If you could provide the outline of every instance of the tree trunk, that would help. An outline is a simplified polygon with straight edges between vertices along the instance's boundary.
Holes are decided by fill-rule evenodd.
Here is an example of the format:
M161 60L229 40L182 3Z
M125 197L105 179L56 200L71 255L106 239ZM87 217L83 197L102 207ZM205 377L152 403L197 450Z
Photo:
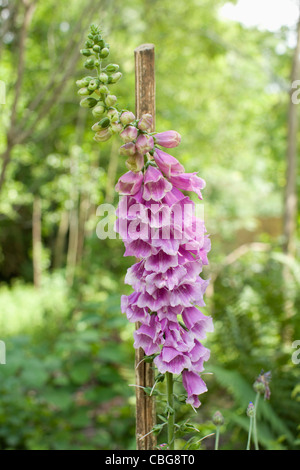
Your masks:
M66 239L67 234L69 226L69 214L67 211L63 211L62 213L55 244L54 253L53 268L56 269L60 269L63 265L64 252Z
M41 286L42 268L42 246L41 223L41 216L42 218L41 209L41 201L40 196L35 196L33 202L32 232L32 247L33 269L33 279L35 288L39 288Z

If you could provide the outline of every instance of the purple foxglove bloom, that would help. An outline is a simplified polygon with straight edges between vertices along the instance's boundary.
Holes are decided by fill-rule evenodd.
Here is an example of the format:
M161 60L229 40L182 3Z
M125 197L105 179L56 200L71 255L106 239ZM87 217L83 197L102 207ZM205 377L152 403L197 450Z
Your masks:
M199 199L203 199L202 196L201 191L205 186L205 181L199 177L198 178L197 173L183 173L185 174L175 175L171 175L169 179L172 184L177 188L181 190L188 191L192 191L196 193L198 195Z
M129 142L121 146L119 152L121 156L131 156L135 155L136 151L136 147L134 143L133 142Z
M132 112L128 111L126 111L122 113L120 117L120 122L125 126L129 124L135 120L135 116Z
M141 187L143 180L143 175L141 172L135 173L131 171L130 171L121 176L118 182L115 187L115 190L121 194L126 195L133 195L137 193Z
M137 138L138 132L137 128L133 126L127 126L120 134L121 139L126 143L134 141Z
M179 133L175 131L171 130L169 131L164 132L160 133L157 133L154 137L156 145L157 144L162 146L163 147L168 148L172 148L176 147L180 144L181 140L181 137Z
M131 323L140 322L144 324L149 325L150 321L150 315L147 311L147 309L141 308L138 307L135 302L138 300L139 294L134 293L128 296L124 296L126 295L121 296L121 309L122 313L126 313L127 318Z
M126 247L125 251L124 256L133 256L137 258L142 258L149 257L153 252L156 253L156 250L147 242L141 239L137 239L130 242L124 242Z
M156 163L161 171L169 178L173 175L179 175L183 173L184 173L184 167L180 164L176 158L159 149L156 149L153 156Z
M196 408L198 408L201 404L199 400L198 395L206 392L207 388L205 383L196 372L184 370L182 374L183 384L187 392L188 396L187 403L190 404Z
M151 271L157 273L165 273L169 268L174 267L178 265L178 255L173 256L169 255L168 255L162 251L159 251L156 255L152 255L145 260L145 268L147 271Z
M130 171L121 177L117 185L117 190L124 195L120 200L117 212L116 230L121 235L126 249L124 256L132 256L141 260L128 269L125 282L133 287L134 293L128 296L122 296L121 307L130 322L138 322L142 325L134 334L134 348L142 347L146 355L157 354L154 362L161 373L169 372L182 375L188 397L186 402L195 407L201 406L198 395L206 390L206 385L198 374L204 370L204 362L208 360L210 351L199 342L213 329L211 318L203 315L196 306L205 306L203 298L208 282L200 277L203 265L207 264L207 254L210 249L210 243L203 221L196 216L195 205L182 191L193 191L201 197L201 190L206 184L194 173L184 173L184 168L175 158L159 149L155 149L154 160L158 168L150 164L144 170L144 157L142 153L148 151L147 143L152 139L142 134L121 147L121 152L132 152L127 161ZM161 139L170 138L170 134L164 134ZM184 324L180 323L181 318Z
M139 135L136 141L136 146L137 152L138 152L143 155L144 155L148 152L153 149L154 145L154 141L152 136L142 134L140 135Z
M172 347L163 347L163 348L159 356L158 356L153 360L158 369L162 373L169 372L175 374L179 374L185 369L190 367L190 359L184 354Z
M194 336L198 339L204 339L206 336L206 332L213 332L214 330L212 321L211 317L207 317L195 307L189 307L185 308L182 314L182 318L185 325Z
M156 168L151 165L149 165L146 171L144 178L144 187L143 198L147 201L152 200L156 201L160 201L164 197L166 193L172 189L172 185L165 179L160 171Z
M134 332L134 340L135 338L134 347L137 349L141 347L145 351L146 355L151 355L160 351L158 339L156 326L155 326L152 321L150 325L142 324L139 329Z
M174 268L170 268L164 273L152 273L145 276L146 289L149 294L153 294L153 292L157 289L167 288L170 291L174 289L186 275L187 273L186 269L182 266L178 266Z
M151 311L155 311L155 312L160 309L169 305L169 292L165 289L158 289L151 295L146 292L141 294L139 297L137 304L140 308L144 308L148 307Z
M153 118L151 114L143 114L141 118L138 123L138 128L143 131L148 131L151 129L153 122Z

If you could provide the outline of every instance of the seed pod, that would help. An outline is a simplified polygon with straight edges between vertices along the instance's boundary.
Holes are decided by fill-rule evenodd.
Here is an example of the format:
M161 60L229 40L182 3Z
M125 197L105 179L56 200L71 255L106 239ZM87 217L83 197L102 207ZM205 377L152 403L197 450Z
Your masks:
M105 73L101 73L99 77L101 82L105 84L108 83L108 75Z
M105 99L105 103L108 107L113 106L115 105L117 101L117 97L114 95L108 95Z
M83 107L88 108L92 108L97 104L97 100L91 97L89 97L82 99L80 102L80 106Z
M106 47L105 47L101 50L100 55L101 58L106 58L109 54L109 49Z
M106 66L104 70L109 73L113 73L118 71L119 69L119 65L115 64L110 64Z

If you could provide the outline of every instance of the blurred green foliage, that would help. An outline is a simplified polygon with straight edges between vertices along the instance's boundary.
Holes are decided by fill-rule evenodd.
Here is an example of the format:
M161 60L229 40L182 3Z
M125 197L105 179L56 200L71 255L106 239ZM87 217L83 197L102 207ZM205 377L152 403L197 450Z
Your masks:
M156 51L157 131L176 129L182 136L182 143L173 153L185 166L187 171L198 171L208 184L204 192L206 224L212 239L210 265L204 274L212 279L204 312L214 318L215 331L204 343L212 350L206 378L209 392L202 396L202 406L191 420L200 432L195 434L195 442L215 431L210 419L218 408L224 414L225 422L221 429L220 448L245 449L248 425L246 407L255 396L251 386L261 369L272 371L271 400L259 407L259 440L262 447L268 449L297 449L300 443L299 428L299 366L292 363L292 342L300 338L299 305L299 263L292 264L288 296L293 305L292 314L286 315L286 290L283 286L282 272L288 261L282 254L282 204L285 181L286 128L289 78L293 51L290 46L290 32L285 27L276 33L250 28L220 18L219 9L226 0L192 0L188 2L165 0L92 1L84 5L78 0L66 2L38 1L28 28L24 51L24 67L18 70L25 10L23 2L0 0L0 77L7 85L6 105L0 105L0 153L7 149L8 133L14 142L0 196L0 337L7 344L7 366L0 366L0 449L135 449L134 387L133 328L119 311L120 295L130 292L124 284L125 271L133 261L124 257L121 240L99 240L96 235L96 207L103 202L118 203L113 188L118 177L125 171L124 162L118 155L118 143L108 142L100 146L92 140L90 112L80 108L75 81L85 74L79 52L91 22L100 24L111 47L111 60L119 65L124 77L114 90L122 105L134 111L134 49L142 43L154 43ZM42 205L42 279L39 289L33 286L32 208L34 197L39 197ZM20 72L22 81L13 128L10 119ZM187 419L193 411L183 404L177 411L178 419ZM202 449L213 449L213 437L194 444ZM178 447L185 447L189 435L178 440Z

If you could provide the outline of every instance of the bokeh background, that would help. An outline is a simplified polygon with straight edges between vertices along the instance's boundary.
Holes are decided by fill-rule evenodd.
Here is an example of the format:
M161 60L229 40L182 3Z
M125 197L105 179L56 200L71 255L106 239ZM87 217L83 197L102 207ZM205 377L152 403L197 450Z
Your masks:
M300 442L300 365L292 361L293 342L300 340L299 295L300 269L296 224L288 231L286 225L288 219L296 221L299 215L284 202L287 191L297 200L297 176L295 167L289 180L285 173L297 159L297 153L289 151L288 141L296 143L298 107L292 107L289 92L296 65L298 2L291 0L232 1L214 0L103 0L58 2L53 0L0 0L0 79L6 84L6 103L0 106L0 339L6 343L6 365L0 365L0 449L135 449L135 408L133 327L120 312L120 295L132 292L124 284L125 271L134 261L125 257L121 240L99 240L96 235L96 207L103 202L118 204L113 185L126 169L118 151L118 139L100 145L93 141L91 112L80 107L75 81L85 75L82 58L79 54L91 23L100 24L111 47L110 61L119 64L124 76L114 89L122 106L134 110L134 49L142 43L155 43L156 53L157 131L176 129L182 136L182 144L172 152L189 171L198 171L207 184L204 194L205 221L213 242L206 274L211 280L203 311L214 318L215 332L210 334L204 344L211 349L211 358L206 367L208 389L197 415L185 404L177 412L182 419L190 417L202 436L215 431L210 418L219 409L225 417L220 443L222 449L245 449L249 422L246 412L249 401L254 401L253 381L262 370L272 372L271 399L261 403L259 410L259 439L261 447L267 449L298 449ZM212 436L199 443L200 449L210 449L214 445ZM290 132L288 123L295 123L296 132Z

